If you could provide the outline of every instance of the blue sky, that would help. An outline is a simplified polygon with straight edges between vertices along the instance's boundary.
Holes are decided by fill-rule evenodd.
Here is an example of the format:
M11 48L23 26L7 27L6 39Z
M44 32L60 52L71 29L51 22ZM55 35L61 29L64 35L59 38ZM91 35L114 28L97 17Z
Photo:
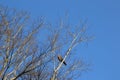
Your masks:
M87 47L79 48L83 50L82 51L81 55L89 62L92 62L92 69L90 72L86 73L85 73L81 76L81 80L120 80L120 56L120 1L118 0L75 0L0 0L0 4L11 7L11 8L15 8L19 10L25 10L29 12L30 12L33 17L44 16L45 16L46 20L50 21L51 22L55 22L65 15L65 13L68 13L70 22L74 24L76 24L80 22L78 21L83 19L83 20L87 18L88 20L88 25L90 28L89 33L95 36L94 40L89 42Z

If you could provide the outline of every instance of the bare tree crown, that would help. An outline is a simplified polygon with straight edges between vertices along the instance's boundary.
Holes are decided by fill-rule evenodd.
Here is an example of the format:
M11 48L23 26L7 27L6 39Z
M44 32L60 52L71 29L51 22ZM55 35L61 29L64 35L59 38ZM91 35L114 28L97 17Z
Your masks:
M90 38L86 36L86 25L75 27L71 27L65 23L61 21L57 28L50 24L46 24L42 18L41 18L35 22L32 22L30 16L27 12L22 11L18 12L14 9L10 9L6 7L0 6L0 79L5 80L23 80L21 79L28 80L72 80L79 77L82 71L83 71L87 70L87 66L86 64L82 62L82 60L75 58L70 59L72 56L72 50L81 43L88 40ZM58 56L58 60L57 60L57 56L59 52L61 54ZM66 65L68 66L62 66L62 64ZM60 55L65 55L61 57ZM58 62L59 59L60 62Z

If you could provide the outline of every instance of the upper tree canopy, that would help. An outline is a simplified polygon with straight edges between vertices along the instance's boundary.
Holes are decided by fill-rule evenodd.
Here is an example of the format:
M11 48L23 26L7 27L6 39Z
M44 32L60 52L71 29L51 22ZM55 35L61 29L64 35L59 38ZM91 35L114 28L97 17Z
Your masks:
M49 79L56 80L54 79L61 80L74 80L77 78L79 78L82 71L86 71L88 67L88 65L83 62L80 58L77 58L73 55L80 55L74 51L74 48L79 44L89 39L86 34L86 23L83 24L83 23L79 26L71 26L63 21L60 21L60 25L59 23L56 28L53 24L48 24L41 18L35 21L32 21L32 20L28 14L28 13L23 11L19 12L14 9L10 9L6 7L0 6L0 79L5 80L31 80L51 80ZM58 62L57 57L59 55L60 55L64 58L60 58L63 60L58 59L62 62ZM66 64L67 62L67 65L65 66L61 64Z

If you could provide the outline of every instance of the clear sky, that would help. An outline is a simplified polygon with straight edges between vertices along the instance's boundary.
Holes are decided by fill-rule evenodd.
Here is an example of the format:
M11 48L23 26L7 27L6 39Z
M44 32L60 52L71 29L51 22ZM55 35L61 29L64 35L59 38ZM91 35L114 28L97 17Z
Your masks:
M79 20L88 18L88 26L90 27L89 32L91 34L95 36L94 40L89 42L87 47L79 48L83 50L82 51L81 55L89 62L92 62L92 69L90 72L86 73L83 74L80 80L120 80L120 0L0 0L0 4L21 10L25 10L29 12L35 17L41 16L45 16L48 21L54 22L59 19L59 18L64 17L65 13L68 13L69 17L71 23L75 24L79 23Z

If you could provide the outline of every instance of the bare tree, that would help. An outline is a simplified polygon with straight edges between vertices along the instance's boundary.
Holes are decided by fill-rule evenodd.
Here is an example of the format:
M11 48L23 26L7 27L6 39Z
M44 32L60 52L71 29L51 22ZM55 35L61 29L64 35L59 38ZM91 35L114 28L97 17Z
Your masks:
M81 59L73 57L74 55L78 55L78 54L74 52L74 48L79 44L89 39L90 38L86 36L86 23L76 27L71 26L67 24L62 21L57 25L53 25L44 23L42 18L41 18L35 22L32 21L28 13L22 11L18 13L15 9L11 9L1 6L0 7L0 79L5 80L22 80L20 79L29 80L72 80L79 77L80 76L82 71L86 71L88 67ZM64 59L60 60L61 62L58 61L57 58L58 55L62 55ZM65 66L61 64L65 64L65 60L67 65Z

